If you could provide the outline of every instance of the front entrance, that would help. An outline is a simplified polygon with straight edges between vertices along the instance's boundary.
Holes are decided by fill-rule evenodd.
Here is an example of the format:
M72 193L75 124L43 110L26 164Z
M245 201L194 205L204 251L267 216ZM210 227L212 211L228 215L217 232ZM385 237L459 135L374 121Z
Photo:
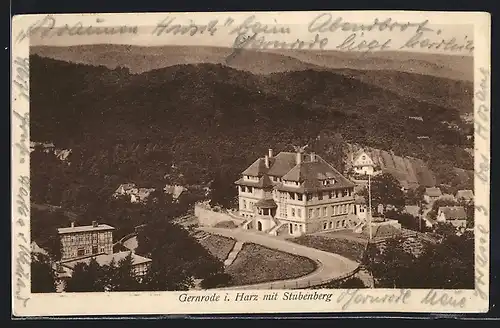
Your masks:
M259 221L258 220L257 227L258 231L262 231L262 223Z
M289 225L289 234L293 234L293 225L291 222Z

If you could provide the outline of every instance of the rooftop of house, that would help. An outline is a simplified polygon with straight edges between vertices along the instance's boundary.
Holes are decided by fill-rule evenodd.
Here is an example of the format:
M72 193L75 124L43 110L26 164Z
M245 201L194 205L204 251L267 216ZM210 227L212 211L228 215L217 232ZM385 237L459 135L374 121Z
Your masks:
M39 254L48 255L48 252L44 249L39 246L34 240L31 244L31 252L34 254Z
M442 193L440 189L436 187L432 187L430 188L426 188L425 192L425 196L426 195L430 197L438 197L442 196Z
M472 190L458 190L456 194L456 198L458 199L460 198L469 199L473 199L474 195Z
M67 261L61 264L73 270L78 263L82 263L89 264L93 257L100 266L109 265L113 260L117 264L122 260L124 260L130 253L132 257L132 264L135 265L151 262L152 260L148 258L140 256L130 251L123 251L118 253L108 254L102 254L73 260Z
M114 230L115 228L109 225L105 224L99 224L95 223L95 224L83 226L75 226L73 225L69 227L62 228L58 228L58 233L61 234L75 233L82 232L99 231Z
M327 189L334 189L344 187L353 187L356 185L346 178L322 158L314 153L309 154L288 152L282 152L272 157L268 156L258 159L242 172L242 176L249 176L258 177L259 181L246 181L243 178L236 181L236 184L243 184L256 187L264 188L273 186L280 190L288 191L303 192L313 191ZM281 182L286 181L300 183L297 187L286 186ZM270 176L280 178L284 181L272 183Z
M446 219L449 220L462 220L466 219L467 216L465 210L462 206L447 206L445 207L439 207L438 212L438 213L442 213L444 214Z
M416 217L418 217L420 216L419 211L420 213L420 207L416 205L406 205L405 208L405 212L412 215Z
M355 197L355 203L358 204L363 205L361 204L366 204L366 200L365 197L357 195Z
M374 166L374 163L367 151L364 150L364 149L360 149L354 154L353 159L353 165L356 166Z

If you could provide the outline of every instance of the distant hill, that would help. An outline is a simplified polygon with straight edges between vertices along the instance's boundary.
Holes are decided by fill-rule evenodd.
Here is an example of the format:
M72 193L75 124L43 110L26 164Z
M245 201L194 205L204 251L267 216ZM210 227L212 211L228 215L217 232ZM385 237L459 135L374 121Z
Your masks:
M405 97L410 97L422 102L456 109L462 114L473 113L472 96L473 92L472 73L473 66L472 57L396 52L352 53L333 51L262 51L244 50L227 64L226 59L232 52L231 48L213 47L171 46L147 47L123 45L111 45L99 44L64 47L40 46L31 47L31 53L46 57L70 62L102 66L113 69L120 66L128 68L132 74L137 74L158 69L180 65L205 63L220 64L255 74L266 74L308 70L323 71L330 71L348 76L378 87L384 88Z
M443 158L464 169L472 168L472 158L465 150L466 137L460 130L449 130L441 121L460 123L458 110L417 100L336 72L328 71L307 70L258 75L217 64L176 65L132 75L126 69L110 69L104 66L81 65L37 56L30 56L31 108L31 138L35 141L53 141L56 145L73 149L76 155L80 147L93 159L88 161L86 170L104 170L110 174L122 174L130 179L132 175L146 173L162 175L172 161L185 170L184 175L195 177L190 183L197 183L211 174L209 170L223 170L235 175L269 147L276 149L288 149L294 144L305 144L321 132L340 133L347 142L357 143L379 149L392 149L396 155L420 158L425 161L434 158ZM422 121L411 120L409 116L420 116ZM429 136L424 145L420 139L422 135Z
M411 73L422 74L473 82L473 57L438 54L412 53L406 52L376 52L368 53L346 52L330 50L316 51L292 51L280 50L258 51L245 49L232 61L228 65L234 68L251 72L255 74L267 74L277 72L301 70L313 68L320 69L342 69L346 68L358 70L393 70ZM62 47L50 46L35 46L30 48L31 53L46 57L79 63L90 64L95 66L102 65L113 68L119 65L129 68L132 73L139 73L159 68L183 64L209 63L216 64L226 64L226 58L233 52L232 48L199 46L157 46L151 47L110 44L97 44Z

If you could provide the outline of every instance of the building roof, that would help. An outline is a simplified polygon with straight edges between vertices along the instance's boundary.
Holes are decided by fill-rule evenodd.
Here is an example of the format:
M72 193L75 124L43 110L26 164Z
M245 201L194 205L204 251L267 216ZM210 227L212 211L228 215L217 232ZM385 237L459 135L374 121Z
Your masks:
M255 204L257 207L264 208L276 208L277 206L277 205L273 199L262 199L264 200L260 200Z
M473 199L474 195L472 190L458 190L456 194L456 198L459 199L459 198L463 198L468 200Z
M108 254L102 254L73 260L69 261L65 261L65 262L61 264L71 269L73 269L79 263L89 264L92 258L94 258L100 266L109 265L114 260L117 265L119 261L125 259L130 253L132 256L132 264L135 265L151 262L152 260L148 258L140 256L130 251L123 251L118 253Z
M38 254L49 255L47 251L39 246L34 240L31 244L31 252L34 254Z
M177 199L186 189L185 187L177 185L171 186L173 185L167 185L164 187L164 191L169 194L171 194L174 199Z
M353 159L354 157L353 164L355 166L375 166L373 161L366 151L364 149L360 149L354 154ZM363 159L362 156L366 156L367 157Z
M58 233L61 234L74 233L92 231L97 231L114 230L115 228L109 225L105 224L98 224L96 227L92 225L82 226L67 227L63 228L58 228Z
M135 188L136 185L133 183L124 183L126 184L122 184L116 189L115 193L119 193L122 188L123 188L124 191L134 188Z
M425 193L425 195L432 197L438 197L442 196L442 193L440 189L436 187L432 187L430 188L426 188Z
M262 188L275 186L279 190L294 192L311 192L319 190L325 190L349 187L354 187L355 185L319 156L317 155L312 156L307 154L301 153L301 163L297 165L297 153L287 152L281 152L273 157L269 158L269 169L265 164L265 159L259 158L242 173L242 175L260 176L259 182L253 181L246 181L242 178L235 182L237 184ZM268 176L275 176L287 181L292 181L301 183L297 187L287 186L280 182L273 183ZM323 184L324 180L333 180L333 183Z
M412 215L416 217L418 217L420 216L419 211L420 213L420 207L416 205L406 205L405 208L405 212Z
M445 207L439 207L438 212L439 213L443 213L445 216L446 220L465 220L467 216L465 210L462 206L447 206Z
M293 152L281 152L272 158L273 161L270 163L270 167L267 173L268 175L273 176L282 177L289 172L292 168L296 166L296 162L297 154ZM305 154L301 154L303 162L307 157Z
M235 182L235 184L253 187L260 188L272 188L274 185L270 179L267 175L262 175L257 183L257 181L250 181L246 180L243 178L241 178Z
M355 198L355 203L358 204L366 204L366 199L362 196L356 195Z

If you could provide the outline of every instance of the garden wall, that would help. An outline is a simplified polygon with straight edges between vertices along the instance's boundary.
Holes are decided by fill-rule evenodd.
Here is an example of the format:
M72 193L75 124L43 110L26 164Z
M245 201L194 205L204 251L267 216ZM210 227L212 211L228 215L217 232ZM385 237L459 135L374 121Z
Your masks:
M245 220L242 218L240 219L236 217L225 212L219 212L212 209L204 204L195 204L195 215L197 218L200 225L207 226L213 226L221 222L227 221L231 221L238 225L242 224Z

